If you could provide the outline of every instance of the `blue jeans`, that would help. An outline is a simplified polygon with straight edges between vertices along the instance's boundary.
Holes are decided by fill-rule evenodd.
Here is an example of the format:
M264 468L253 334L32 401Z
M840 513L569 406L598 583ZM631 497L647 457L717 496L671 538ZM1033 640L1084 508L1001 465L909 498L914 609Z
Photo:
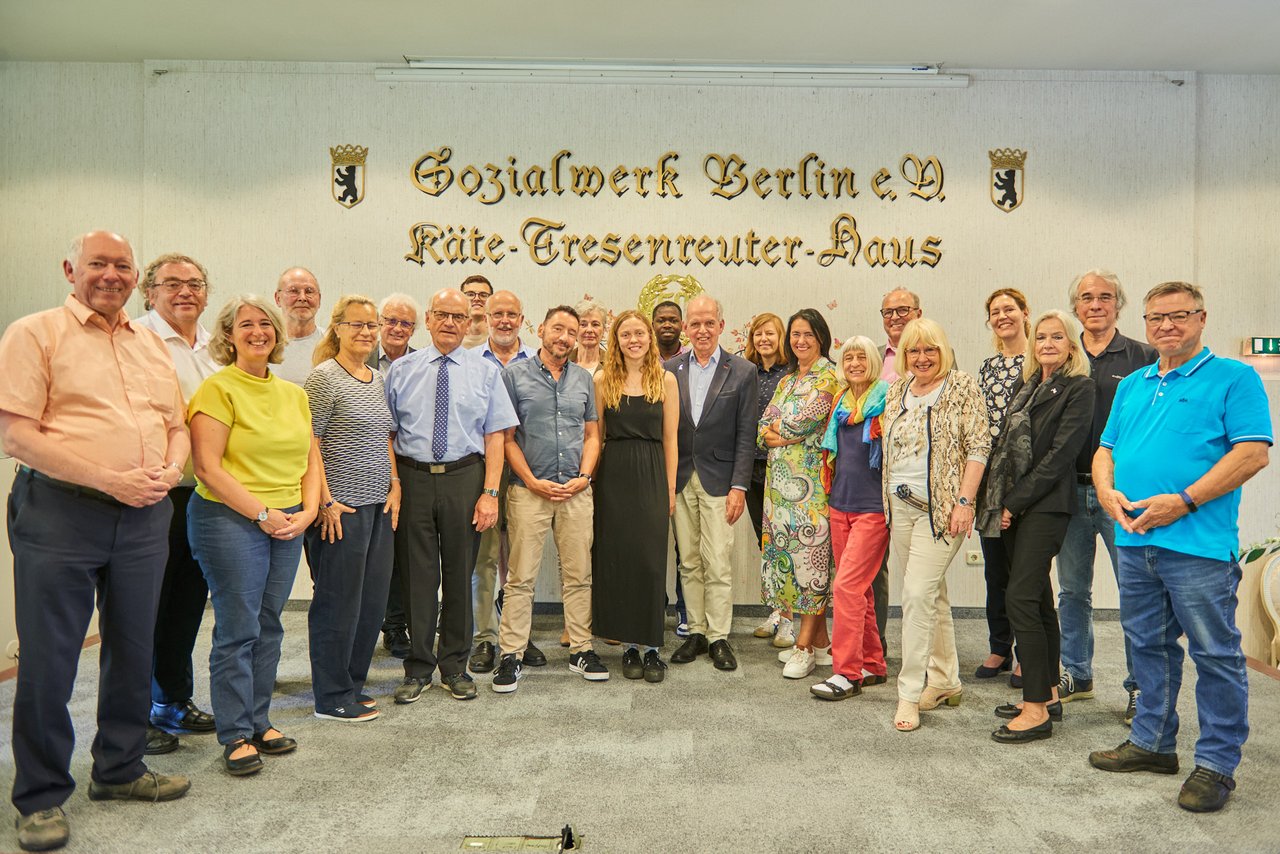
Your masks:
M1157 546L1119 548L1119 572L1122 626L1130 642L1140 694L1130 740L1142 749L1162 753L1175 753L1179 719L1176 706L1182 679L1183 651L1177 640L1185 633L1198 678L1195 689L1200 732L1195 751L1195 764L1230 777L1241 760L1241 749L1248 736L1248 683L1240 633L1235 624L1236 594L1242 571L1234 560L1222 561L1187 555Z
M226 745L272 728L268 715L280 654L283 632L280 616L291 590L302 550L302 538L277 541L261 531L257 524L220 503L194 494L188 506L188 538L208 584L215 617L210 658L210 690L219 743ZM287 512L296 512L296 508L282 508Z
M319 711L354 705L364 686L384 615L392 569L393 534L390 513L383 513L383 502L355 507L355 512L342 517L342 538L329 543L321 536L321 529L313 526L305 532L315 581L313 597L308 614L309 645L315 709Z
M1077 510L1071 517L1062 547L1057 557L1059 588L1059 618L1061 633L1061 664L1076 681L1093 679L1092 662L1094 650L1094 637L1092 615L1092 591L1096 538L1100 535L1110 557L1113 571L1119 574L1115 541L1115 524L1099 504L1094 486L1077 485ZM1125 689L1130 691L1138 686L1135 680L1131 646L1126 632L1125 644L1126 676L1124 682Z

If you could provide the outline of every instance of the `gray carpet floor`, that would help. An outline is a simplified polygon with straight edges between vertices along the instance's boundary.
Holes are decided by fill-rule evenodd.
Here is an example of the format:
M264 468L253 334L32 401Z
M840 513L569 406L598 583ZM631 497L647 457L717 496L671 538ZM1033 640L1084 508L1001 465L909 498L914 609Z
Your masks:
M400 663L378 650L369 691L381 699L382 718L365 724L337 724L312 717L304 612L290 610L273 721L302 744L296 754L267 759L264 771L251 778L233 779L220 768L221 751L212 735L183 737L179 751L149 760L155 771L188 774L194 783L185 799L167 804L95 803L87 800L98 648L85 650L72 703L79 739L72 766L80 787L67 804L74 852L368 852L459 851L465 834L554 834L570 823L589 852L1108 851L1280 851L1280 683L1250 670L1252 735L1237 773L1239 788L1224 812L1203 817L1185 813L1174 804L1181 781L1191 769L1197 731L1191 667L1182 694L1181 775L1109 774L1088 767L1086 753L1124 741L1121 636L1118 622L1097 623L1097 698L1071 703L1052 739L1018 747L991 741L994 706L1017 697L1004 680L967 680L961 706L922 713L923 729L903 735L891 727L897 698L893 680L841 703L812 699L807 687L831 671L821 667L810 680L785 681L769 643L749 637L755 619L737 619L733 639L742 666L735 673L717 673L706 659L672 668L660 686L621 679L619 647L601 647L614 675L607 683L588 683L567 669L567 651L558 647L559 618L537 616L534 637L551 659L546 668L529 669L515 694L497 696L482 675L476 701L455 702L436 685L414 705L394 706L389 696L401 675ZM963 671L969 673L985 652L985 622L960 618L957 628ZM0 684L0 733L9 740L13 681ZM7 792L14 772L8 746L0 755L0 784ZM12 823L0 827L0 850L17 849ZM208 619L195 656L207 662ZM198 679L198 701L207 708L207 677ZM891 653L899 630L896 619L890 623Z

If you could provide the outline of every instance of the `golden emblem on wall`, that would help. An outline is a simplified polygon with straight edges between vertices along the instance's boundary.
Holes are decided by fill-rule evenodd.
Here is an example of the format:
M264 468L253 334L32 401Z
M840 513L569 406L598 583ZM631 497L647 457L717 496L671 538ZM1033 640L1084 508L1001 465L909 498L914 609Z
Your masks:
M1024 195L1024 169L1027 152L1019 149L1005 148L989 151L990 169L990 190L992 203L998 208L1006 212L1012 211L1022 203Z
M682 313L688 302L704 290L700 283L691 275L662 274L655 276L644 285L638 297L637 310L646 318L652 318L654 308L660 303L671 300L681 306ZM682 332L681 341L687 344L687 338Z
M331 192L335 201L348 209L364 200L364 175L368 148L356 145L342 145L329 148L331 155Z

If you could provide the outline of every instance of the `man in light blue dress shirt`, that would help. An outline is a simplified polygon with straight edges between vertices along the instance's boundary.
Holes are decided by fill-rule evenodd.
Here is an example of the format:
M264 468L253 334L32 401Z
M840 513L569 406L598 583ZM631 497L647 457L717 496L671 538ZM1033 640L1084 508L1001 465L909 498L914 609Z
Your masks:
M430 686L434 670L440 669L442 683L456 700L475 698L475 687L466 669L472 629L471 580L479 534L497 522L499 480L502 472L504 430L519 423L496 365L461 346L469 315L466 297L458 290L444 289L433 295L426 317L431 344L394 362L386 378L388 402L393 415L393 446L402 483L401 515L394 548L403 573L404 597L410 631L410 652L405 661L405 678L394 694L397 704L413 703ZM438 622L439 643L433 647Z

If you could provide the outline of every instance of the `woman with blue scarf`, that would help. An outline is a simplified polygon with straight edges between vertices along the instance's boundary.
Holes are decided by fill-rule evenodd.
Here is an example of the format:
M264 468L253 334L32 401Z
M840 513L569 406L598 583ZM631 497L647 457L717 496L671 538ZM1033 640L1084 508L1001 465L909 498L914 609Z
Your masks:
M883 684L887 678L887 668L877 626L872 584L885 556L889 538L881 492L882 475L880 417L884 409L888 384L880 379L882 364L876 345L865 336L856 336L845 342L839 356L845 388L837 400L820 446L826 451L822 478L829 494L829 517L835 574L833 589L832 677L809 688L813 695L824 700L842 700L860 693L863 685Z

